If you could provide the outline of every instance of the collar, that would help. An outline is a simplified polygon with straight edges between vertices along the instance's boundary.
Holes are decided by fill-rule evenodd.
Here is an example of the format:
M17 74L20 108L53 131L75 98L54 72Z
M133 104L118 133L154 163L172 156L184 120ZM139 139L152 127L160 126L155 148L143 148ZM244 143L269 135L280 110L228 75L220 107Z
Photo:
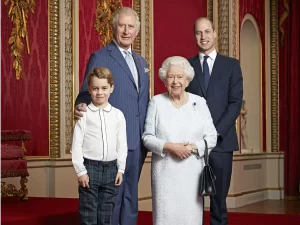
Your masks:
M209 58L213 60L214 61L215 61L217 54L216 50L214 49L209 55L208 54ZM204 59L205 54L200 52L199 53L199 59L202 60Z
M91 102L88 106L88 107L91 111L95 112L99 110L102 110L100 108L96 106ZM111 104L109 102L106 107L102 109L105 111L106 112L110 112L112 108Z
M130 47L127 51L126 49L120 47L119 45L115 40L114 38L113 41L116 45L122 54L125 59L126 56L124 52L125 51L131 52L129 53L132 54L132 50L130 45Z

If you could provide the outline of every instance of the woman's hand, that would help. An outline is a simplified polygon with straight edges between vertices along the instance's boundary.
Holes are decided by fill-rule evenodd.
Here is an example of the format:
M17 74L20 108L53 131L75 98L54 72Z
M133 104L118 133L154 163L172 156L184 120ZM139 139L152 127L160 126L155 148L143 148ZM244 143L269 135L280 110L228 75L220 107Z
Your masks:
M191 154L191 150L189 146L189 143L166 143L165 148L164 148L166 152L168 152L175 157L180 159L184 159L190 156Z

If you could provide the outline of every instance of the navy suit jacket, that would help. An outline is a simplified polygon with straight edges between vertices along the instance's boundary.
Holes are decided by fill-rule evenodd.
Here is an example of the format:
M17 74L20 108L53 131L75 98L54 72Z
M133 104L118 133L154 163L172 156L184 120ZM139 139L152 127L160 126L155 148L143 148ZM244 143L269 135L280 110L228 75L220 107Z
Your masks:
M219 135L217 144L213 151L224 152L231 152L239 149L236 131L235 123L241 111L243 95L243 80L240 65L238 60L218 54L217 54L211 74L207 90L205 93L204 78L200 62L198 55L188 59L195 71L195 76L186 89L189 92L205 98L209 107L214 124Z
M141 135L144 129L144 125L149 99L149 79L147 65L145 59L132 50L132 54L137 68L139 79L139 93L130 70L122 54L116 44L113 41L103 48L94 52L90 57L85 73L84 81L79 94L74 104L84 103L88 104L92 101L88 91L87 76L95 67L106 67L112 72L114 79L114 90L109 99L110 104L123 112L126 120L126 125L128 149L131 150L139 149L141 144Z

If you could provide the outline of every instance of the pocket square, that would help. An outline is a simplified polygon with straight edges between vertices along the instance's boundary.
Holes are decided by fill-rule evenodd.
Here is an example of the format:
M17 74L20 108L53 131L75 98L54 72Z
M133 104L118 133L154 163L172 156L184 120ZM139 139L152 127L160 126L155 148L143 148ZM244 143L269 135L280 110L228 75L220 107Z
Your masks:
M149 69L148 68L144 68L144 72L147 73L149 72Z

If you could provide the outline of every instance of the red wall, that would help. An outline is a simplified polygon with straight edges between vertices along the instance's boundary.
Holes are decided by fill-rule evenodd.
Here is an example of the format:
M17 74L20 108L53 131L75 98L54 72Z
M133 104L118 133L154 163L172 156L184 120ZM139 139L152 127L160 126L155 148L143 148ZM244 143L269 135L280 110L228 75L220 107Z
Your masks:
M194 40L193 29L194 23L197 18L201 16L207 16L207 0L188 0L184 1L180 0L154 0L154 71L154 94L158 94L166 91L163 83L158 76L158 71L161 66L163 61L168 57L178 55L176 56L190 57L197 54L197 48Z
M26 143L27 155L40 156L49 156L48 137L48 132L49 128L48 123L48 49L44 46L48 46L48 5L47 1L36 1L36 6L33 14L29 12L27 25L31 54L27 55L26 42L24 39L23 68L24 70L23 79L16 80L15 75L15 71L12 66L13 56L10 56L10 47L8 43L13 24L8 16L8 11L11 4L5 5L3 0L1 2L1 129L26 129L32 132L32 141Z
M264 1L258 0L239 0L239 17L240 29L241 31L241 26L245 15L247 14L251 14L255 19L259 28L261 42L262 68L262 97L263 95L262 101L262 105L263 127L263 145L262 147L263 151L266 151L266 95L265 88L266 90L265 81L265 6Z

